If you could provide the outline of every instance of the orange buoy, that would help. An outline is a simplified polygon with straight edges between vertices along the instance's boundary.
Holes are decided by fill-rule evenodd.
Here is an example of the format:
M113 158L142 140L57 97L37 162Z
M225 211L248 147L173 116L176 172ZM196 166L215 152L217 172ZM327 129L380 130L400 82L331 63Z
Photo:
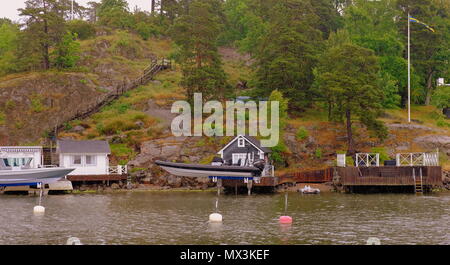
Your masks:
M293 221L292 217L288 216L280 216L279 221L282 224L291 224Z

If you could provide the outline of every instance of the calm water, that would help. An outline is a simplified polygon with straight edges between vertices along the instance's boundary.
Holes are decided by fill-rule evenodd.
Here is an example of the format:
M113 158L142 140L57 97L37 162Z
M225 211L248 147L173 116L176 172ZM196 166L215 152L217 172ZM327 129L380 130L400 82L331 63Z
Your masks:
M289 192L288 215L293 216L294 222L291 226L279 226L278 217L284 213L284 194L268 195L238 196L230 195L219 197L219 211L224 217L222 225L212 225L207 222L209 214L215 211L216 194L212 192L131 192L113 194L61 195L45 197L43 203L47 210L44 216L36 216L31 212L37 201L37 197L0 195L0 244L64 244L69 237L74 236L79 238L83 244L365 244L368 237L378 237L383 244L450 244L450 194L436 194L432 196L421 196L402 194L356 195L340 194L303 195Z

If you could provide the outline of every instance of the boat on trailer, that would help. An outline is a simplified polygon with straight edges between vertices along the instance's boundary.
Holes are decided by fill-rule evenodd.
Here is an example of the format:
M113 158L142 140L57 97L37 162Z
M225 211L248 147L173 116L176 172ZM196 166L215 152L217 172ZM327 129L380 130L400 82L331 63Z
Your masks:
M176 176L195 177L228 177L232 178L234 177L247 178L260 177L262 172L264 168L264 164L258 164L256 163L252 166L244 166L222 165L208 165L196 164L178 163L162 161L157 160L155 163L162 168L171 174Z
M0 187L11 186L28 186L54 183L64 177L68 174L74 170L74 168L63 168L59 167L41 168L30 168L31 158L0 158Z

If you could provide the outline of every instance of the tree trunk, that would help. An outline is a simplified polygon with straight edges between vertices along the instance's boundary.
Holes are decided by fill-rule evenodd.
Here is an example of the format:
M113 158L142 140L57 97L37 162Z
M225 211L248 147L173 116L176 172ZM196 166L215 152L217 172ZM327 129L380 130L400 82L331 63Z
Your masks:
M425 105L430 105L432 93L433 91L433 76L434 72L433 71L429 71L427 79L427 89L426 94Z
M347 133L348 149L348 153L349 155L353 155L355 152L354 144L353 139L352 132L351 113L352 112L348 109L346 109L346 125Z
M154 14L155 10L155 0L152 0L151 3L151 13Z

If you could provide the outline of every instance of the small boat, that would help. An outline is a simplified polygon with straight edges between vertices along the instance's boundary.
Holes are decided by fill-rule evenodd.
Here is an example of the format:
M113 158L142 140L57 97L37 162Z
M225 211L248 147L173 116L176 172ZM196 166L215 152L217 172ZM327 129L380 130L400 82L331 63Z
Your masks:
M0 158L0 186L25 186L41 184L49 184L57 181L64 177L68 174L74 170L74 168L62 168L58 167L44 168L30 168L31 158L18 158L20 159L12 158ZM15 161L20 161L20 163L16 163Z
M300 189L299 188L299 192L303 193L304 194L319 194L320 192L320 190L316 188L312 188L309 186L305 186L304 188Z
M224 165L219 162L215 162L211 165L194 164L178 163L162 161L157 160L155 163L165 170L171 174L176 176L197 177L245 177L249 178L254 177L259 177L264 169L264 165L262 162L258 161L253 164L253 166L240 166Z

